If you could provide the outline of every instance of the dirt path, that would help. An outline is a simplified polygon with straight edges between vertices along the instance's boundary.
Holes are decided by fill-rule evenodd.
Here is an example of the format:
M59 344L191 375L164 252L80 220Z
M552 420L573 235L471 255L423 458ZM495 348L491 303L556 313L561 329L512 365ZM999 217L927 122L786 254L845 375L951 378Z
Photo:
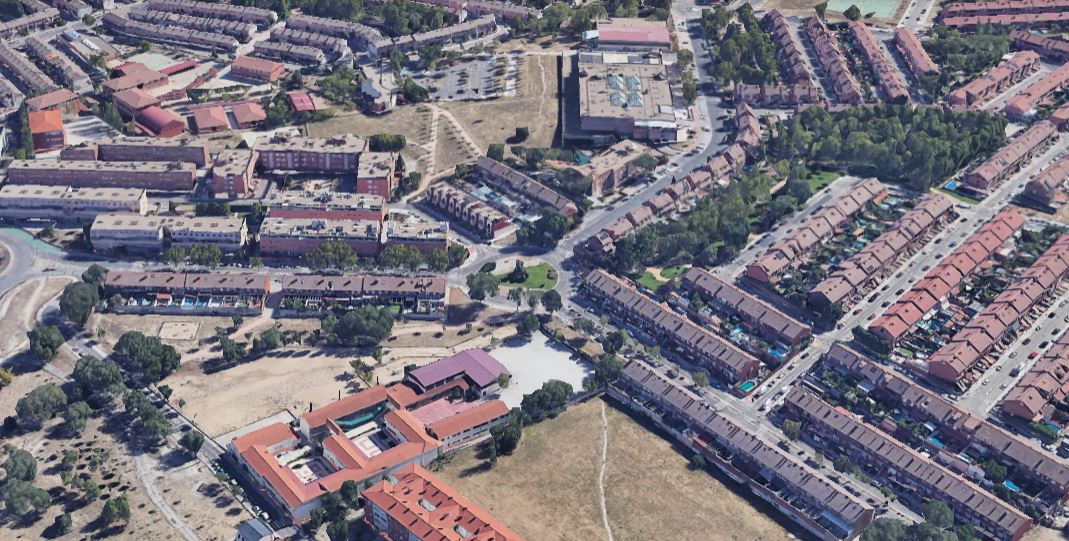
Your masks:
M608 422L606 414L606 407L603 400L601 403L601 416L603 432L603 441L599 475L598 479L599 501L602 519L606 532L608 541L614 541L614 537L609 523L605 492L605 485L604 481L607 462L608 442Z
M170 506L163 497L156 486L153 472L144 453L140 452L134 458L138 477L150 500L174 529L178 531L186 541L201 541L195 533Z

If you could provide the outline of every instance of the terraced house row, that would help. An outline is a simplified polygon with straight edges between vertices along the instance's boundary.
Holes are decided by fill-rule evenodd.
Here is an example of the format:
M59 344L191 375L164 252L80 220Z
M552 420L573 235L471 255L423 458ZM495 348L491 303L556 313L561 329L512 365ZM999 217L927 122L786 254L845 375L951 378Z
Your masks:
M33 63L5 43L0 42L0 67L4 68L21 86L31 94L51 92L59 87Z
M727 316L739 318L747 329L760 335L768 340L792 346L798 346L812 335L812 328L785 314L773 306L728 282L703 269L692 267L683 275L682 286L687 290L697 294L717 312Z
M512 225L508 216L488 204L461 190L446 183L442 182L430 186L426 200L430 205L443 211L453 217L461 220L470 228L478 234L486 238L496 238L506 234Z
M897 49L902 55L913 74L918 79L922 77L940 73L940 69L932 60L913 31L904 27L899 27L894 30L894 43Z
M621 370L619 378L608 390L609 394L632 409L651 419L688 448L702 454L712 464L738 483L745 485L760 498L764 499L819 539L830 541L855 538L874 519L874 509L806 464L797 457L775 445L741 423L711 408L695 394L640 361L633 361Z
M905 103L909 101L909 94L908 90L898 73L865 23L850 20L848 27L863 58L870 69L887 103Z
M578 214L578 207L569 199L527 175L505 164L488 157L480 155L475 164L475 171L488 181L496 185L504 185L513 191L540 204L552 208L558 213L566 217L572 217Z
M329 59L336 59L352 54L346 39L287 27L273 30L271 34L271 39L279 42L311 47L321 50Z
M44 28L51 25L60 18L60 11L37 0L19 0L22 5L28 13L23 16L8 21L0 22L0 39L7 39L15 36Z
M886 405L899 408L913 420L934 425L940 446L933 444L930 450L936 460L960 475L981 480L984 474L956 455L950 449L967 449L977 459L992 459L1008 468L1010 477L1022 488L1021 494L1050 503L1059 502L1069 494L1069 469L1055 457L983 418L973 415L889 367L873 362L858 352L840 343L835 343L823 361L825 366L870 388L870 396Z
M253 54L258 57L282 60L300 64L321 65L326 62L327 58L323 51L318 48L302 45L298 45L272 39L272 40L256 42L253 46Z
M838 39L834 33L830 31L820 18L813 16L806 19L806 28L807 34L813 45L820 63L832 84L835 92L841 102L853 105L860 105L864 100L860 86L849 70L847 63Z
M92 90L92 83L89 77L81 67L66 55L57 50L49 41L35 36L29 36L25 41L28 51L34 56L49 66L59 78L59 82L68 88L78 93L84 93Z
M867 424L853 414L829 404L812 392L801 387L796 387L787 394L784 404L787 415L803 422L802 434L808 438L819 437L821 446L837 454L847 456L867 473L886 480L902 490L907 490L920 500L933 499L944 502L954 511L956 520L968 523L983 534L1002 541L1018 541L1033 527L1033 520L1019 510L987 491L968 482L962 477L886 433Z
M788 81L794 83L807 83L812 85L813 74L805 60L805 53L799 41L790 30L790 24L782 13L777 10L772 10L762 18L762 22L765 30L771 33L776 44L780 63Z
M933 309L942 304L952 292L956 292L963 279L969 276L993 255L1003 244L1014 236L1025 224L1025 218L1012 209L1006 209L988 221L930 271L871 324L867 329L875 335L893 346Z
M975 366L1005 338L1020 330L1022 320L1043 300L1055 294L1062 281L1069 273L1069 234L1062 236L1008 287L1004 290L947 343L934 353L928 360L928 369L930 374L944 381L961 385Z
M1069 82L1069 64L1064 64L1044 76L1038 81L1028 86L1020 93L1009 100L1003 109L1004 114L1013 119L1020 120L1030 119L1034 117L1041 102L1054 92L1064 88Z
M740 83L735 85L734 94L736 102L744 101L760 107L774 107L795 106L803 104L820 103L822 99L819 91L813 82L814 74L805 59L805 52L796 36L790 30L790 24L782 13L777 10L772 10L762 20L762 27L771 34L776 44L781 70L787 83L747 84Z
M1042 26L1069 20L1069 4L1063 0L1019 0L1011 1L1002 0L983 2L964 2L949 4L940 12L940 19L943 25L970 30L982 24L988 24L1004 26Z
M825 307L836 305L845 306L854 302L895 268L895 263L910 255L944 224L953 217L953 203L946 196L935 194L925 198L912 209L903 214L891 227L857 253L841 263L831 274L808 293L808 302L813 305Z
M747 277L761 284L768 284L777 282L784 272L804 259L825 240L831 237L856 214L871 204L877 203L886 197L888 189L875 179L871 178L858 183L849 193L842 196L834 202L824 207L782 240L770 247L764 255L747 267L745 272Z
M286 20L286 27L288 28L329 35L346 39L359 48L365 49L368 43L383 39L383 35L376 29L355 22L332 19L301 14L289 16Z
M966 175L964 179L966 185L980 192L985 193L1000 184L1007 178L1026 164L1037 154L1042 151L1056 134L1057 130L1052 122L1045 120L1036 123L1001 148L990 158Z
M592 297L602 302L602 307L638 328L657 338L659 343L662 339L689 362L707 369L720 379L734 385L754 378L758 375L761 364L758 359L738 348L729 342L697 325L663 305L640 293L627 281L609 274L599 268L584 277L584 289Z
M948 95L947 101L951 106L960 107L977 107L1025 78L1039 68L1040 56L1032 51L1022 51L988 71L985 75L972 81Z
M248 6L243 6L186 0L147 0L144 5L149 9L203 17L252 23L262 26L273 24L278 19L274 11Z
M1010 34L1015 49L1034 51L1044 58L1060 62L1064 62L1069 60L1069 41L1050 36L1037 34L1021 29L1013 29Z
M240 44L234 37L222 34L187 29L175 26L165 26L131 20L123 17L113 12L109 12L104 15L102 21L105 27L112 31L134 37L172 43L183 46L206 49L217 49L229 52L236 51Z
M140 8L136 8L127 12L127 16L132 20L162 26L170 26L183 27L194 30L231 36L241 41L248 41L256 31L256 24L230 20L193 16L161 11L156 11Z
M1004 398L1001 404L1002 411L1028 421L1038 421L1052 416L1057 405L1063 403L1069 395L1069 332L1063 332L1059 338L1043 355Z
M1053 212L1062 206L1066 201L1065 185L1069 177L1069 152L1061 156L1037 175L1031 178L1026 185L1021 196Z

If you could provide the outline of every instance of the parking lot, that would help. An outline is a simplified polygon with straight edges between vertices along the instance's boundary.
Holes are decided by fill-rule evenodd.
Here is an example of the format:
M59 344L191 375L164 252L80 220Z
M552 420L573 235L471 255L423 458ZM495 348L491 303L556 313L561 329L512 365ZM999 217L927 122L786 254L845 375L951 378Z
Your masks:
M418 73L404 73L409 76L418 84L429 90L431 101L447 101L481 99L499 96L508 86L514 88L516 84L507 85L506 80L515 78L515 57L507 56L488 56L457 61L453 64L444 64L440 69Z

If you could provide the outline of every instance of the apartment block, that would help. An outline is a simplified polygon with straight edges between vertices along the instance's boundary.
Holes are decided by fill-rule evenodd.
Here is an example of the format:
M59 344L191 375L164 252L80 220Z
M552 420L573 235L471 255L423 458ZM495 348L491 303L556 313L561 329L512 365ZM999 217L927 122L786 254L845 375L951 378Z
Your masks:
M219 153L213 164L211 175L213 193L218 197L223 196L232 198L245 197L250 195L252 189L256 187L257 183L254 176L255 167L258 160L258 153L252 150L242 149L226 149Z
M301 218L331 220L368 220L380 222L385 220L387 212L386 199L382 196L366 194L353 194L334 191L319 193L296 191L276 191L266 203L268 207L268 216L279 218Z
M897 27L894 32L894 45L902 55L913 74L918 79L922 77L940 73L940 69L932 60L913 31L905 27Z
M622 185L639 175L649 171L643 167L654 155L653 149L646 145L632 140L622 140L603 151L591 157L590 161L586 164L569 166L582 176L591 178L591 194L597 197Z
M502 186L538 204L552 208L558 213L566 217L573 217L578 214L578 207L569 199L527 175L503 163L484 156L479 156L474 169L483 179L496 188Z
M283 256L301 256L327 241L341 241L349 245L357 255L364 257L373 257L378 255L382 244L382 223L368 220L334 220L303 218L288 218L268 217L263 222L259 234L261 252L266 255Z
M210 50L219 50L232 53L236 51L241 44L234 37L224 34L190 29L178 26L170 26L136 21L128 19L118 15L114 12L107 12L102 19L104 26L114 32L137 38L141 38L158 42L170 43L182 46ZM214 4L217 5L231 7L227 4Z
M9 184L0 189L0 217L8 219L38 219L62 221L88 219L104 213L127 213L146 215L149 209L148 200L145 190L132 188L76 188L69 186L55 186L20 184Z
M35 65L22 55L5 43L0 42L0 67L28 94L33 94L50 92L60 88Z
M208 145L197 137L187 136L164 139L141 137L119 137L97 138L72 147L65 148L61 155L62 160L78 160L126 162L184 162L194 164L198 167L205 167L209 158Z
M394 51L411 52L427 46L443 46L453 43L463 43L493 33L497 28L496 21L493 16L482 16L459 23L434 30L393 38L384 37L368 43L368 52L372 59L389 57Z
M856 21L848 21L848 27L863 58L873 74L884 98L887 103L906 103L910 100L908 90L898 73L869 29L866 24Z
M875 179L871 178L857 184L852 190L832 203L824 207L782 240L774 245L761 257L746 268L745 275L759 283L775 283L784 272L808 256L820 243L833 235L856 214L871 204L878 202L887 196L887 188Z
M126 187L147 189L151 191L184 191L193 189L197 169L193 164L172 162L118 162L94 161L26 160L14 160L8 168L8 182L14 184L68 185L76 187Z
M796 320L766 302L705 270L697 267L691 267L683 277L682 286L687 290L697 294L717 312L728 317L738 318L749 331L756 333L768 340L796 347L812 336L812 328Z
M359 155L367 150L367 140L353 135L347 134L323 138L312 138L277 134L258 138L254 147L259 153L259 163L265 170L337 173L356 173L359 166Z
M902 338L935 307L942 304L950 293L958 290L959 284L976 270L1020 230L1025 224L1025 218L1013 209L1006 209L988 221L935 266L919 281L871 324L868 328L874 335L892 345Z
M843 409L831 406L810 391L796 386L787 395L784 405L789 414L803 422L802 433L808 437L819 435L825 448L830 448L849 457L857 465L871 474L888 479L920 500L934 499L946 503L954 513L957 520L968 523L983 534L1002 541L1019 541L1033 526L1032 519L998 497L971 483L933 460L885 433L865 423L859 418Z
M258 41L253 44L253 55L264 58L282 60L295 63L308 65L321 66L326 63L327 58L323 51L317 48L303 45L297 45L272 39L267 41Z
M948 104L958 107L975 107L993 98L1000 93L1021 81L1037 69L1040 61L1039 55L1031 51L1022 51L993 68L983 76L950 93L947 98Z
M29 36L25 42L27 49L31 54L52 68L54 73L58 75L61 83L68 88L80 94L92 91L92 82L89 77L75 62L55 48L51 43L36 36Z
M1044 120L1033 125L996 152L993 156L965 176L964 180L966 185L981 192L986 192L998 185L1029 162L1036 155L1043 151L1058 131L1052 122Z
M66 145L67 137L61 114L59 110L49 110L28 113L28 126L32 139L35 152L46 152L59 149Z
M1056 405L1064 402L1069 393L1069 332L1064 332L1009 392L1001 402L1002 411L1030 422L1034 422L1053 417Z
M778 510L819 539L826 541L856 538L873 520L875 515L872 507L798 458L729 416L714 410L700 397L640 360L634 360L622 369L618 379L608 390L609 394L631 409L651 419L684 446L700 454L730 478L746 486L757 496L771 503Z
M484 238L498 238L506 235L512 231L511 222L508 217L493 207L469 194L444 182L433 184L429 189L426 200L430 205L443 211L453 217L462 221L471 229Z
M250 23L262 26L273 24L278 19L274 11L248 6L243 6L186 0L147 0L144 5L147 9L217 19L230 20Z
M98 214L90 230L90 239L95 251L102 252L114 252L118 251L135 252L141 251L148 252L162 251L171 245L187 247L197 244L210 244L218 246L224 253L239 253L248 242L248 230L243 217L218 217L144 216L129 214Z
M387 220L382 223L383 231L383 242L388 245L399 244L413 247L424 253L428 253L435 250L447 251L449 242L449 222L428 221L412 219L407 221Z
M861 104L864 100L860 85L851 73L848 67L837 36L831 31L827 27L821 19L815 16L806 18L806 32L814 47L819 62L825 71L839 100L844 103L854 105Z
M967 325L955 334L951 340L940 347L928 360L928 370L931 375L944 381L965 386L971 370L1007 336L1012 336L1028 325L1022 325L1022 320L1042 300L1055 294L1058 287L1069 273L1069 234L1062 236L1008 287L996 296L992 302L979 311Z
M944 195L934 194L924 198L916 206L905 213L887 230L855 254L843 262L821 282L809 291L807 298L811 306L829 307L835 305L846 306L852 304L894 270L896 262L915 252L932 234L953 217L953 202Z
M757 377L761 364L758 359L738 348L729 342L697 325L663 305L640 293L629 282L611 275L597 268L585 276L583 286L588 295L601 302L603 308L652 336L657 337L659 344L662 340L689 362L709 370L718 378L734 386Z
M360 154L356 178L356 193L378 195L387 199L391 198L399 183L400 179L404 174L404 170L398 167L398 155L390 152L365 152Z

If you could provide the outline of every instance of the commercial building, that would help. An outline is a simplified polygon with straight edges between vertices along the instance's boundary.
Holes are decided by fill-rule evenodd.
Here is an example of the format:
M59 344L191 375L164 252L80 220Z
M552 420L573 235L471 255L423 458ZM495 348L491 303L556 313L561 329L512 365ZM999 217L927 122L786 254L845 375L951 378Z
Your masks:
M472 230L484 238L496 239L505 236L513 230L510 219L501 212L469 194L444 182L440 182L432 185L429 189L426 201L432 206L445 212L454 218L461 220Z
M989 492L972 484L938 463L887 434L868 425L849 412L832 406L804 388L795 386L787 395L784 405L791 415L803 421L803 435L819 435L824 446L839 450L865 471L880 477L893 480L897 486L912 493L919 500L935 499L946 503L954 513L957 520L970 524L980 532L1002 541L1018 541L1032 528L1033 522L1028 516Z
M368 145L365 139L350 134L346 134L324 138L312 138L278 134L259 138L254 146L259 153L259 163L265 170L337 173L357 173L360 154L366 151Z
M747 329L758 334L767 340L784 344L792 347L799 345L812 336L812 328L785 314L773 306L755 296L750 294L705 270L697 267L691 267L683 277L682 286L687 290L697 294L717 312L727 317L738 318Z
M280 316L312 317L331 314L369 304L379 306L398 306L401 315L411 319L440 319L446 317L447 305L447 283L444 276L375 275L288 275L283 277L277 312Z
M36 36L31 36L26 39L25 43L28 51L40 60L52 68L53 72L58 76L62 84L77 93L86 93L93 89L92 82L89 77L76 63L56 49L51 43Z
M583 287L586 292L601 303L602 307L630 324L656 338L658 344L665 343L689 362L710 370L713 375L735 387L758 376L761 365L759 360L729 342L697 325L667 307L640 293L631 284L600 269L596 269L585 276Z
M1060 66L1044 76L1038 81L1028 86L1020 93L1008 101L1002 111L1009 117L1020 120L1033 118L1036 114L1036 110L1040 103L1052 93L1065 87L1069 82L1069 63Z
M950 93L947 98L948 104L958 107L976 107L1021 81L1037 69L1040 61L1039 55L1031 51L1022 51L988 71L984 76L973 80L964 86Z
M261 252L266 255L289 256L301 256L327 241L341 241L349 245L357 255L364 257L373 257L378 255L382 244L382 226L380 222L365 220L335 220L304 218L288 218L268 217L263 222L259 234Z
M406 52L413 52L428 46L445 46L452 43L462 43L491 34L497 29L496 21L493 16L481 16L456 24L437 29L394 38L385 37L367 43L368 53L372 59L389 57L394 51Z
M109 270L105 278L104 287L105 297L108 301L107 310L119 313L149 314L214 315L258 315L262 312L267 294L270 289L270 278L268 274L252 273L224 273L220 272L200 273L147 272Z
M672 51L672 42L670 33L664 21L652 21L644 19L628 18L613 18L606 21L599 21L593 36L599 49L618 51L630 51L645 52L658 50L667 51Z
M904 336L934 308L942 304L950 293L957 291L962 280L969 276L985 262L1025 225L1024 217L1012 209L1005 209L987 222L934 267L919 281L871 324L868 328L875 336L891 345L897 344Z
M404 174L404 169L398 167L398 155L390 152L363 152L359 158L356 180L356 193L378 195L387 199L391 198L399 183L400 179Z
M1063 403L1069 394L1069 332L1064 332L1009 392L1002 401L1001 406L1002 411L1030 422L1034 422L1053 417L1057 405Z
M22 55L5 43L0 42L0 68L19 85L25 93L30 95L54 91L60 87L56 84L35 65Z
M952 211L954 205L949 198L940 194L934 194L924 198L916 206L905 213L889 228L855 254L841 263L822 281L810 290L807 296L808 305L825 308L837 305L843 308L854 303L886 276L894 270L896 262L912 254L936 231L955 216Z
M271 59L276 59L304 65L321 66L326 63L327 58L321 49L308 46L293 44L275 40L253 42L253 54L259 57Z
M36 111L28 113L28 126L32 139L35 152L46 152L62 148L66 144L67 138L61 114L59 110Z
M886 56L882 47L872 34L867 25L857 21L848 21L848 27L866 63L869 67L880 89L886 103L907 103L909 99L908 89L900 77L897 70Z
M640 360L633 360L620 371L619 379L608 387L608 394L629 408L650 419L687 449L703 456L706 460L733 480L748 487L756 496L771 503L776 509L819 539L826 541L856 538L874 519L875 509L826 477L789 451L774 444L744 424L712 408L699 396Z
M127 12L127 16L132 20L162 26L171 26L230 36L242 42L250 40L256 31L256 24L223 19L200 17L147 9L135 8Z
M947 382L967 386L970 371L1005 337L1014 334L1028 326L1021 321L1040 301L1055 294L1062 281L1069 273L1069 234L1062 236L1010 285L974 316L972 320L928 358L928 371L930 375Z
M856 214L868 206L885 198L887 194L886 188L873 177L857 184L852 190L832 203L824 207L783 239L769 248L766 253L746 268L745 276L762 284L776 283L782 274L805 258L825 240L831 237Z
M387 212L386 199L382 196L366 194L352 194L333 191L318 193L295 191L276 191L266 203L268 207L268 216L279 218L299 218L333 220L368 220L380 222L385 220Z
M1042 151L1057 132L1056 128L1052 122L1045 120L1033 125L1018 135L977 168L967 174L964 179L966 185L980 192L985 193L999 184L1030 161L1034 156Z
M22 185L9 184L0 189L0 217L7 219L36 219L61 221L89 219L103 213L129 213L141 215L147 214L149 207L145 190L130 188L74 188L70 186Z
M262 26L273 24L278 19L274 11L248 6L243 6L186 0L148 0L143 5L148 9L215 19L231 20L250 23Z
M364 521L388 541L407 541L413 539L483 539L497 541L522 541L521 537L493 518L483 509L465 498L416 462L401 469L364 491Z
M905 27L897 27L894 32L894 43L897 49L902 55L914 76L919 79L923 77L940 73L939 67L933 62L913 31Z
M636 54L582 53L576 56L578 78L579 126L585 132L613 135L624 138L662 143L676 142L680 136L666 67L655 57Z
M102 19L104 26L114 32L132 37L174 44L179 46L210 50L218 50L232 53L236 51L240 45L239 41L231 36L218 33L200 31L177 26L161 25L131 20L118 15L114 12L107 12ZM217 4L229 7L227 4Z
M248 242L248 230L243 217L220 217L144 216L129 214L98 214L95 219L90 230L90 241L97 252L153 252L162 251L171 245L187 247L198 244L210 244L218 246L224 253L236 253L242 251Z
M184 191L193 190L197 167L189 163L167 162L131 162L35 160L14 160L8 167L8 182L14 184L70 185L76 187L122 187L141 188L153 191Z
M822 20L814 15L805 19L806 31L814 47L819 62L826 74L838 99L843 103L854 105L860 105L864 100L860 86L849 70L838 39L834 33L830 31Z
M213 163L211 175L213 193L218 197L223 196L234 198L248 196L257 183L254 177L254 172L258 157L258 153L252 150L242 149L226 149L219 153Z
M263 59L247 56L239 56L231 63L230 73L235 76L261 82L271 82L282 78L285 74L285 68L283 64Z
M548 187L525 174L505 164L484 156L479 156L475 166L475 172L482 176L485 181L495 187L505 186L510 190L527 198L539 205L543 205L552 208L558 213L566 217L573 217L578 214L578 207L572 201Z

